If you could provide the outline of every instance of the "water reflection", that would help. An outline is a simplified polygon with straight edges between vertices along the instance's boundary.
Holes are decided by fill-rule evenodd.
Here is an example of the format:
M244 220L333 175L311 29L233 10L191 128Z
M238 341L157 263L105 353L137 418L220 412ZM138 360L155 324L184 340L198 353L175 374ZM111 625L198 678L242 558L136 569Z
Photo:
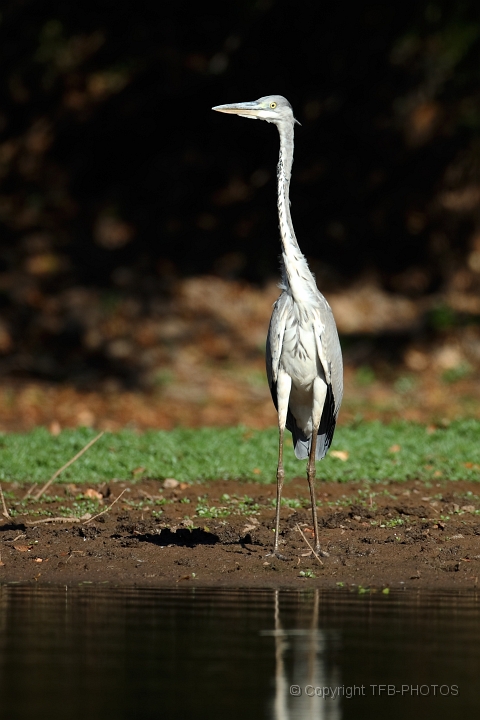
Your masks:
M150 720L168 718L248 718L345 720L384 715L399 720L411 713L426 719L444 720L478 712L478 678L480 671L480 605L476 593L465 594L393 593L385 595L355 595L348 592L196 589L109 589L85 585L74 588L31 587L0 584L0 718L7 720L101 718ZM458 686L459 692L440 695L437 688ZM348 698L348 688L363 687L365 693ZM378 691L379 686L394 687L394 695ZM291 686L298 686L301 694L292 694ZM323 688L338 689L326 696ZM395 694L395 689L404 687L409 691ZM429 691L425 694L414 689L424 687Z
M272 716L275 720L289 720L294 717L309 719L314 718L324 720L340 720L341 716L339 692L335 692L341 685L339 669L333 665L329 666L326 660L327 641L335 638L335 634L331 634L329 639L326 632L318 628L320 599L320 592L317 588L312 595L310 628L301 629L287 629L282 626L280 610L280 590L274 590L274 607L275 627L274 631L262 631L263 636L274 636L275 648L275 691ZM287 656L290 652L293 658L291 677L289 677L287 666Z

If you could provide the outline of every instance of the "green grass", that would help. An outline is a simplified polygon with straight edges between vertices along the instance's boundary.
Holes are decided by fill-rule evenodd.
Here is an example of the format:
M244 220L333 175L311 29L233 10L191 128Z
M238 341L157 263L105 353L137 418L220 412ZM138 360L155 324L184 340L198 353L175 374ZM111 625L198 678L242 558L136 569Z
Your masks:
M179 429L172 431L150 431L140 434L127 430L116 433L107 433L75 463L62 473L57 482L93 483L113 479L134 481L144 477L160 479L170 477L189 482L220 478L249 480L268 483L274 482L277 456L277 430L273 428L262 432L236 427L221 429ZM420 425L404 422L388 425L377 422L363 422L337 429L332 450L346 451L348 455L346 462L329 454L317 467L317 478L336 481L368 480L375 481L417 479L434 482L439 479L461 480L480 480L480 420L459 420L432 432ZM0 434L0 481L44 482L60 467L80 450L96 433L90 429L66 430L54 438L46 429L38 428L26 434ZM306 463L295 460L289 436L285 451L285 471L287 479L304 475Z

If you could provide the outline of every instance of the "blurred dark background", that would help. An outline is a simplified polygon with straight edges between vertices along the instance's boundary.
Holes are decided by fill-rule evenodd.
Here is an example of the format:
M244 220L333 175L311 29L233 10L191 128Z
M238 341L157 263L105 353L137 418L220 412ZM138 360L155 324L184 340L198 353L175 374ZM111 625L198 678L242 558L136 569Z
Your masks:
M480 283L480 11L477 1L338 2L258 0L188 2L7 0L1 5L0 200L0 374L10 378L35 377L57 382L69 379L86 388L113 377L130 388L150 384L195 313L194 303L180 311L175 300L190 277L202 275L228 282L263 288L277 276L279 251L275 191L278 138L273 125L213 114L211 106L278 93L288 97L298 119L291 195L293 218L299 241L324 291L339 294L363 282L374 284L379 298L400 295L415 303L434 296L438 329L455 322L459 312L475 324L480 313L475 302ZM436 300L451 293L468 298L455 309ZM184 323L165 331L165 317ZM212 334L226 330L217 317ZM220 359L230 358L228 349L214 351ZM142 322L144 331L140 340L134 333Z

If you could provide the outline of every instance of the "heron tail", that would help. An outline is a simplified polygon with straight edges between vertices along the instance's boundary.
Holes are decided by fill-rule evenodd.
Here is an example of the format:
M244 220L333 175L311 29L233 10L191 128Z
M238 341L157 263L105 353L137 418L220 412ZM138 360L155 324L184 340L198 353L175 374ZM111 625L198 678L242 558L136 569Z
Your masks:
M329 387L323 413L317 438L316 453L316 460L320 460L324 458L331 444L333 437L336 424L336 414L330 385ZM287 418L287 427L292 434L295 454L297 459L306 459L310 456L311 442L311 436L307 437L301 429L297 425L294 417L289 411Z
M297 459L306 459L310 456L311 442L311 438L306 438L302 431L295 426L295 427L292 431L293 442L295 455ZM317 436L316 456L316 460L320 460L324 458L330 445L330 440L327 435L324 433Z

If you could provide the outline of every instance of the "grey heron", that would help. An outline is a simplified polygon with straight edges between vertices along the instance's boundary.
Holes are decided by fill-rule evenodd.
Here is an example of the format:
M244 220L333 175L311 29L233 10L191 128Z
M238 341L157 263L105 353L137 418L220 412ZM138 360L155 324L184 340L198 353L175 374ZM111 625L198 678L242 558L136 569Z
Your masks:
M299 247L293 227L290 211L289 190L293 157L295 118L290 104L283 96L269 95L256 101L215 106L213 110L248 118L265 120L276 125L280 136L280 150L277 168L278 212L282 251L281 272L281 294L274 306L267 337L266 360L267 375L273 401L278 413L279 435L274 553L279 557L279 533L281 498L284 479L283 450L285 426L292 434L297 459L307 459L307 474L312 510L315 552L326 555L320 547L315 490L316 461L325 456L332 440L343 393L343 362L336 324L328 302L318 289L307 262Z

